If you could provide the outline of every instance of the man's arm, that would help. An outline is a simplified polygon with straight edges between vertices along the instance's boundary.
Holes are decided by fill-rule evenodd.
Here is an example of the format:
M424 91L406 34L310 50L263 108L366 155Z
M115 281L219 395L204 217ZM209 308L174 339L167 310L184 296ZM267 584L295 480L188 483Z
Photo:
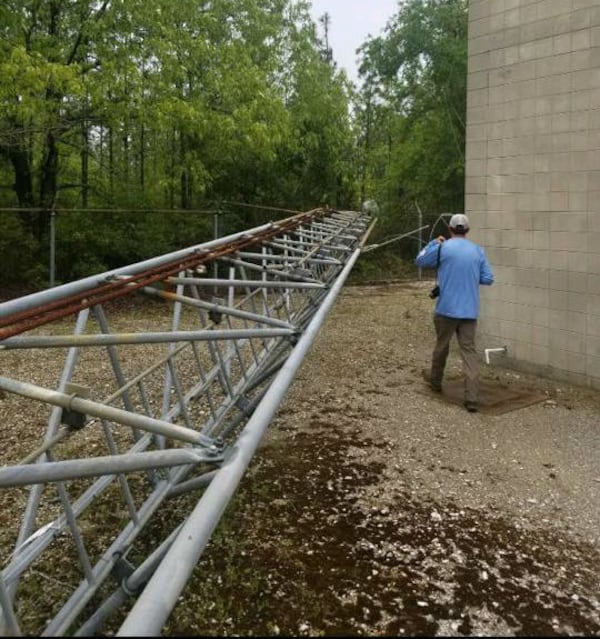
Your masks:
M418 267L425 268L435 268L437 265L437 252L438 248L441 243L440 238L437 238L430 241L420 252L415 259L415 263Z
M480 284L485 285L491 285L494 281L494 277L493 272L487 258L485 251L482 248L482 259L480 269Z

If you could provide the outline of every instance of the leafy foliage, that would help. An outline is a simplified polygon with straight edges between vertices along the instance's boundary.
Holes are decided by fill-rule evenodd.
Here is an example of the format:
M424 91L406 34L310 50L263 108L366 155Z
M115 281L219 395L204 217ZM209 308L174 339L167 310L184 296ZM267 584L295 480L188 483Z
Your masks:
M216 207L229 214L222 218L222 234L264 221L253 208L231 207L226 202L304 210L322 205L357 208L365 199L377 200L383 213L379 235L394 234L415 226L415 199L428 212L462 207L466 53L466 0L406 0L391 18L383 36L369 39L361 49L363 85L358 95L332 60L330 48L319 37L306 0L5 0L0 5L0 208L18 208L20 213L2 212L3 232L0 237L4 268L0 272L0 285L19 272L28 284L43 281L48 261L49 210L78 209L78 213L57 213L57 271L62 281L210 239L213 233L213 216L185 212Z
M424 222L433 222L441 212L462 211L464 207L464 158L466 103L467 28L467 0L407 0L389 22L382 36L368 40L361 49L361 74L364 80L357 111L361 132L361 190L364 197L383 203L383 215L379 233L384 235L417 227L417 204L425 213Z

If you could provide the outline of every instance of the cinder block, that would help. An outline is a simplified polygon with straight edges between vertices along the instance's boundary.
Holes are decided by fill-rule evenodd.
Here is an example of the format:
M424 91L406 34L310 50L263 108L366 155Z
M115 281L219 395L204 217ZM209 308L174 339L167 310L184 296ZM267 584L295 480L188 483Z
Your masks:
M600 84L600 66L596 63L592 65L590 61L587 67L573 70L570 75L572 88L573 91L585 90L597 88ZM587 58L589 60L591 57L591 53ZM580 54L572 54L575 56Z
M543 56L536 60L536 73L537 77L551 76L569 73L571 69L571 53L566 53Z
M570 174L561 172L553 172L549 174L550 182L550 191L566 191L570 190Z
M588 192L578 192L570 191L568 194L568 210L573 213L574 212L586 212L589 210L588 201Z
M533 22L537 20L537 4L527 3L522 3L519 7L519 21L521 25L525 25L529 23Z
M567 213L569 209L569 192L555 192L550 196L549 201L549 210L553 212Z
M587 334L600 335L600 295L596 294L588 294L587 319L587 324L586 326Z
M527 234L523 233L523 243L529 244L526 248L515 250L515 263L518 269L530 269L535 267L536 263L535 259L538 253L530 248L531 240L531 234Z
M490 50L490 40L487 35L483 35L478 37L472 38L469 41L469 49L473 54L477 54L491 51Z
M553 171L562 171L579 170L578 166L575 166L573 162L573 155L567 151L563 152L555 152L546 156L549 159L548 170Z
M471 0L469 4L469 24L474 21L485 19L489 18L490 14L490 5L488 0Z
M486 70L490 70L490 59L489 52L485 52L473 56L469 56L469 61L468 66L469 72L474 72Z
M545 346L539 346L536 344L531 344L529 350L530 355L529 358L529 363L534 365L539 366L544 370L548 365L548 348Z
M468 215L472 215L476 211L485 211L487 208L487 198L485 194L465 193L465 209ZM487 213L486 218L487 220Z
M549 288L558 291L562 291L566 292L568 289L568 272L565 270L550 269L548 273L549 277Z
M587 209L591 212L595 212L596 214L600 214L600 190L592 190L590 189L587 194L588 198L588 205Z
M569 311L568 302L568 291L562 290L550 290L549 295L549 307L551 311Z
M570 3L563 0L546 0L538 3L538 18L544 17L548 18L569 15L571 8Z
M574 272L586 272L586 264L585 253L582 255L581 251L564 251L567 259L567 264L566 268Z
M533 322L536 327L540 327L545 329L551 327L551 324L549 316L550 312L546 305L543 307L533 307Z
M570 16L570 22L569 26L574 35L575 36L583 30L587 30L591 25L591 17L590 6L579 8L573 5Z
M562 211L560 212L553 212L550 216L550 232L575 232L579 233L581 237L587 237L589 232L588 229L588 217L586 213L575 213Z
M596 389L600 388L600 357L595 356L587 353L586 360L586 380L592 388Z
M488 35L490 31L490 27L489 20L485 19L487 18L473 19L469 20L468 30L469 42L469 47L473 40L484 35ZM472 10L471 7L470 14Z
M468 76L468 80L467 84L468 88L468 92L479 89L488 87L488 71L480 71L478 72L470 73Z
M566 54L572 52L572 34L569 32L553 36L553 53L557 56L561 54ZM566 56L568 61L569 57Z
M532 349L532 345L530 341L525 342L517 340L512 341L512 345L511 352L514 358L518 360L524 361L531 362L533 357ZM506 330L507 334L512 335L512 331Z
M586 358L581 356L581 355L585 353L585 350L582 351L574 352L567 351L567 371L580 374L585 376L586 366Z
M600 254L596 253L588 253L584 256L586 268L586 272L594 276L600 276ZM598 314L600 315L600 311Z
M466 178L466 185L465 187L466 193L473 194L486 194L486 178L473 175ZM481 171L480 175L484 175L484 171ZM474 160L471 164L477 164ZM475 170L471 168L472 172Z
M554 231L549 234L550 238L550 250L557 251L575 251L580 252L586 250L587 242L587 234L582 232L560 231Z
M593 51L589 46L582 49L573 51L570 55L570 71L576 72L579 71L583 71L594 68L595 62L592 52Z
M589 295L600 296L600 278L598 278L596 274L589 273L585 273L586 281L586 289ZM599 326L599 332L600 330L600 324ZM589 304L588 309L589 311Z

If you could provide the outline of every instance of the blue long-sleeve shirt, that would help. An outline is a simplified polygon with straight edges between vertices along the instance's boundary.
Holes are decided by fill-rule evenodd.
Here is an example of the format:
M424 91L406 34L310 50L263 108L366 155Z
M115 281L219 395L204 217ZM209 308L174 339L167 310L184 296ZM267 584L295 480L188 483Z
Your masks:
M479 315L480 298L479 291L479 285L491 285L494 281L494 276L484 249L478 245L464 237L454 237L439 244L435 239L428 243L418 255L415 261L416 265L423 268L436 268L438 247L441 247L438 275L438 283L440 287L440 295L437 299L435 314L460 319L477 319Z

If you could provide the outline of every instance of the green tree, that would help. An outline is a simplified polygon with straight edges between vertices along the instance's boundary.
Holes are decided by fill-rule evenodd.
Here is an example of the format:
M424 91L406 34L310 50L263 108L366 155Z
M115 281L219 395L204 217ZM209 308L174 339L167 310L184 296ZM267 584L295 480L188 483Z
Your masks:
M11 218L11 236L19 235L33 265L47 263L48 212L55 207L85 209L81 213L57 215L59 276L64 279L208 239L212 231L211 218L187 216L180 211L206 207L226 200L304 208L323 203L335 205L352 198L352 135L347 84L324 51L304 1L284 0L66 0L6 0L0 6L0 205L21 207L22 213ZM95 213L96 209L169 209L171 214ZM239 212L228 219L238 227L253 222L252 215Z
M290 17L285 65L289 72L285 86L285 99L291 120L290 126L280 152L280 168L284 191L293 205L300 208L326 204L335 207L348 207L358 204L355 189L355 141L356 133L350 116L352 93L351 87L344 73L337 70L326 39L324 43L317 37L316 26L309 17L307 4L302 2L293 7L295 14ZM329 24L328 18L324 23L327 29Z
M364 198L372 198L384 204L383 223L378 231L384 234L416 228L416 201L426 214L426 221L433 221L441 212L462 210L464 206L464 165L467 45L467 0L407 0L390 20L382 36L368 40L361 49L362 57L360 71L363 83L357 110L357 117L361 125L361 189Z

